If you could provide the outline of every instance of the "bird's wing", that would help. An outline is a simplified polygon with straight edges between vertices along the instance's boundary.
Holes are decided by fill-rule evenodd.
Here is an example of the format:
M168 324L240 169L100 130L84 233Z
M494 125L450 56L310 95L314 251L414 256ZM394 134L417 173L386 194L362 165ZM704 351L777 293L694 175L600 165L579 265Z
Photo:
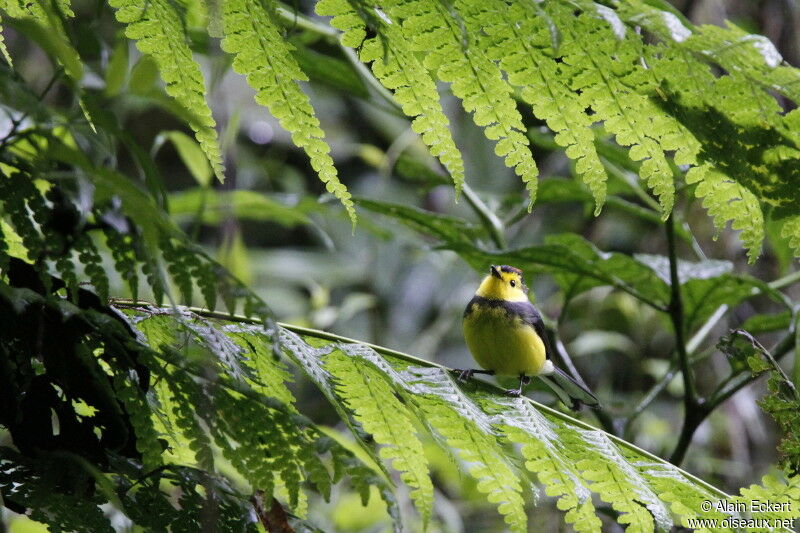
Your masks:
M542 318L541 314L537 308L530 302L509 302L505 305L511 309L513 313L520 317L525 323L531 326L542 340L545 346L545 351L546 359L550 359L553 352Z

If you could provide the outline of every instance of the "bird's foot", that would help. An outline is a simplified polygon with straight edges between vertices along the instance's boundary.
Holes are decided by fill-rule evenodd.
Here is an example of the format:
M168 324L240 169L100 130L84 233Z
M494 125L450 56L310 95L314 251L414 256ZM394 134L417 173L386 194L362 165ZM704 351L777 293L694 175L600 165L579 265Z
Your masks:
M458 374L458 381L465 382L471 379L476 370L472 369L453 369L452 371Z
M513 397L517 397L521 396L522 392L522 387L521 387L517 389L509 389L505 391L507 395Z
M474 374L479 374L492 375L496 374L494 370L473 369L452 369L451 372L458 374L458 380L462 382L466 382L472 378Z

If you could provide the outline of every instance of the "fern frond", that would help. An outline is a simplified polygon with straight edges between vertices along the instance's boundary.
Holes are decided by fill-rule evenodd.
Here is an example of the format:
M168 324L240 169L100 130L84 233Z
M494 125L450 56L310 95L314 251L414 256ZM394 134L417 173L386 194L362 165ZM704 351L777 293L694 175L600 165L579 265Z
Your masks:
M800 476L796 475L790 477L784 482L771 475L767 475L762 478L762 485L753 484L740 490L740 495L733 498L749 507L753 501L775 504L771 509L753 513L760 518L769 519L774 523L778 520L785 521L792 521L800 517L800 509L797 508L800 501Z
M423 414L423 419L446 440L447 444L457 450L468 471L478 482L478 490L486 494L489 501L498 505L498 509L511 531L520 532L527 531L527 517L525 513L520 480L514 469L509 463L492 427L492 420L478 405L458 388L447 373L441 369L410 366L403 372L404 380L415 389L418 395L416 400Z
M331 25L343 31L342 43L359 50L359 58L365 63L370 63L373 74L387 88L391 90L406 116L412 117L412 127L430 149L432 154L440 160L451 176L458 194L465 179L463 161L450 133L448 119L442 110L434 81L413 52L396 23L385 20L386 14L379 16L371 6L358 0L323 0L318 2L315 9L319 15L333 16ZM366 31L369 28L376 32L377 36L366 39Z
M786 218L783 222L780 235L784 239L788 242L789 246L793 249L795 256L800 256L800 214Z
M204 470L210 472L214 471L214 462L213 451L210 438L199 422L196 410L207 404L207 400L203 400L201 388L182 372L177 370L171 373L165 370L163 376L166 390L158 396L163 405L169 402L168 408L174 421L175 430L179 431L188 444L188 448L194 453L196 464Z
M116 374L113 377L114 388L117 396L124 406L135 432L136 449L142 454L142 463L145 469L150 470L157 468L162 464L162 448L158 439L159 435L154 425L151 415L152 408L151 403L152 393L143 393L137 386L130 382L127 376ZM151 399L146 395L151 394Z
M718 501L719 496L714 494L692 483L687 483L688 479L681 471L669 463L657 463L650 461L644 461L640 458L632 457L626 457L636 468L647 481L662 501L669 503L671 512L681 519L681 524L685 527L689 527L690 522L686 519L698 517L698 511L704 508L703 501ZM702 513L702 518L722 520L730 516L739 517L738 513L732 512L728 513L720 511L713 507L711 509ZM702 528L703 532L708 531Z
M5 38L3 32L2 16L0 17L0 53L11 68L13 68L13 61L10 55L5 42Z
M343 204L351 220L355 224L356 216L350 194L340 181L321 128L308 97L299 86L298 81L307 81L307 77L292 54L293 47L286 41L274 19L275 6L271 0L229 0L224 3L223 21L226 35L222 42L223 50L234 55L233 67L235 71L246 76L249 84L256 90L255 98L258 103L267 107L285 129L291 133L294 143L306 152L314 169L329 192Z
M581 471L584 478L591 482L590 489L598 493L601 499L612 505L614 509L623 514L617 519L620 524L628 524L626 531L640 533L653 531L656 525L663 530L670 530L673 524L669 511L641 474L634 468L607 435L600 431L575 428L566 429L562 427L559 432L565 442L565 452L576 464Z
M272 350L273 347L262 326L248 326L237 324L232 324L221 328L228 336L242 348L247 351L245 362L255 373L256 381L250 380L251 386L260 393L278 400L293 410L296 399L286 384L292 380L292 376L283 363Z
M764 236L764 223L763 214L758 199L754 194L734 180L713 169L706 164L699 167L693 167L686 174L686 181L690 184L699 184L695 190L695 196L703 199L702 205L707 209L709 214L713 219L718 232L724 228L728 221L732 221L732 229L741 231L741 239L748 252L748 257L751 263L759 256Z
M282 327L278 327L276 334L277 344L289 358L297 364L320 390L335 409L342 420L348 425L362 450L382 469L382 473L389 479L389 475L380 459L371 447L367 445L361 437L360 433L353 423L350 416L335 396L334 385L331 374L324 367L322 358L332 352L334 348L332 345L319 342L319 347L313 346L306 342L301 336Z
M189 124L195 133L196 138L209 161L218 179L224 182L224 168L215 130L216 125L205 97L206 91L204 80L199 66L193 58L188 44L184 26L179 13L168 0L110 0L110 5L116 9L116 19L127 26L125 33L128 38L136 41L137 48L144 54L148 54L156 61L166 86L166 92L190 113Z
M629 156L635 161L641 161L640 175L658 197L665 218L671 210L674 200L673 174L661 145L661 137L666 134L660 121L653 120L664 116L646 94L642 94L638 89L642 81L639 62L642 54L639 41L632 38L618 39L610 25L604 20L587 13L582 13L576 17L572 15L572 9L564 5L548 4L545 9L557 21L571 21L558 26L564 30L559 53L562 57L564 73L571 77L570 88L580 92L581 105L591 107L598 119L603 120L605 129L614 135L618 144L629 147Z
M58 458L59 462L43 453L35 462L8 447L0 447L0 487L3 487L3 498L31 509L30 519L49 525L47 530L56 533L74 532L79 533L113 533L115 530L100 508L102 503L96 495L69 495L53 489L52 472L64 470L63 456Z
M479 46L465 42L471 32L464 34L457 13L468 10L468 3L455 1L455 12L450 12L444 3L421 0L393 0L387 3L390 14L394 20L402 21L403 36L410 42L414 50L425 53L423 64L443 81L451 83L451 92L461 99L465 110L473 114L473 121L484 130L484 134L488 139L496 141L495 153L504 159L506 166L514 168L515 172L523 181L529 193L529 210L535 201L538 170L530 150L525 128L512 95L512 89L504 79L500 69Z
M397 398L381 373L343 352L336 352L326 357L326 367L338 380L337 391L347 405L355 412L355 416L364 429L373 436L378 443L384 445L380 450L381 457L392 462L392 466L401 473L401 478L411 489L411 496L423 520L423 527L427 527L432 512L433 502L433 488L430 478L422 444L416 434L410 412Z
M599 213L605 201L607 175L597 153L594 143L595 137L591 127L594 120L588 116L576 93L571 90L554 57L551 29L546 23L544 10L535 3L521 2L507 3L497 0L471 3L464 15L476 28L482 24L486 36L484 40L491 58L498 61L502 69L508 73L508 81L513 85L521 88L522 99L531 105L535 115L546 122L555 133L555 141L564 148L566 155L575 161L575 169L592 192L596 203L595 215Z
M590 490L584 482L575 464L565 459L564 444L556 431L557 427L537 410L533 409L530 403L522 397L495 403L506 408L497 415L504 435L511 441L522 446L521 451L526 460L525 464L529 471L536 473L539 479L546 487L546 495L558 497L557 505L559 509L566 512L565 519L579 532L592 532L600 530L601 523L595 512Z
M701 514L699 502L727 497L710 486L626 442L524 398L512 400L495 394L489 386L459 388L444 368L420 366L421 360L386 349L355 343L330 334L299 328L228 325L197 317L186 309L164 310L149 308L131 322L148 336L149 344L157 346L166 364L158 378L170 381L169 395L154 387L169 414L169 423L188 441L198 460L210 447L204 427L230 463L254 486L286 500L295 514L305 512L304 481L311 481L326 498L331 485L350 473L352 483L366 501L372 486L377 486L398 526L397 506L388 477L380 475L381 461L368 445L363 448L377 460L373 471L296 411L290 391L285 390L286 372L274 363L273 342L313 379L358 439L367 430L384 446L380 454L401 472L401 478L410 485L417 504L432 500L428 469L410 414L418 415L425 428L461 461L466 471L478 481L478 489L496 504L512 531L525 531L526 519L523 497L529 478L518 470L514 444L519 444L527 469L536 474L577 531L596 531L600 527L590 492L595 492L619 514L618 521L633 531L668 530L672 524L670 510L684 522ZM232 355L254 373L239 379L227 364L196 366L170 350L170 346L200 348L217 360L228 359L221 337L226 337L238 347ZM184 325L187 320L218 331L214 334ZM327 453L330 457L333 476L319 458ZM361 429L348 419L352 409ZM718 517L719 513L702 512L703 517ZM215 367L218 373L209 378L207 372ZM212 456L203 463L213 468ZM262 375L257 359L265 365Z

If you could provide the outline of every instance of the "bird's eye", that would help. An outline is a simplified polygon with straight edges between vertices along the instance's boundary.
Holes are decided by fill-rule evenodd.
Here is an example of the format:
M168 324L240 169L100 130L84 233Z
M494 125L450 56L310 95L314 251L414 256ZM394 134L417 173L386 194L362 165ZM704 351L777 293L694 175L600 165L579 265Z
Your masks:
M510 283L511 286L514 287L516 286L516 282L515 280L511 280Z

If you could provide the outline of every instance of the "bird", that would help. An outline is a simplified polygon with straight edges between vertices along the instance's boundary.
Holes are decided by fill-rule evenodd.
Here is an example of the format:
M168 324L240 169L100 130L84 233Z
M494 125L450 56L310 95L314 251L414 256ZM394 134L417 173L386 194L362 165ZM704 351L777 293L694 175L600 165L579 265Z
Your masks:
M489 273L481 282L475 294L465 308L462 325L465 341L474 359L481 368L454 369L460 381L467 381L475 374L514 376L519 378L519 388L506 391L510 396L521 396L524 386L530 383L531 377L536 376L542 379L564 404L575 410L582 404L593 407L599 405L599 401L593 393L566 373L554 365L551 357L553 352L546 334L541 312L528 299L528 289L524 282L523 273L520 269L506 265L492 265Z

